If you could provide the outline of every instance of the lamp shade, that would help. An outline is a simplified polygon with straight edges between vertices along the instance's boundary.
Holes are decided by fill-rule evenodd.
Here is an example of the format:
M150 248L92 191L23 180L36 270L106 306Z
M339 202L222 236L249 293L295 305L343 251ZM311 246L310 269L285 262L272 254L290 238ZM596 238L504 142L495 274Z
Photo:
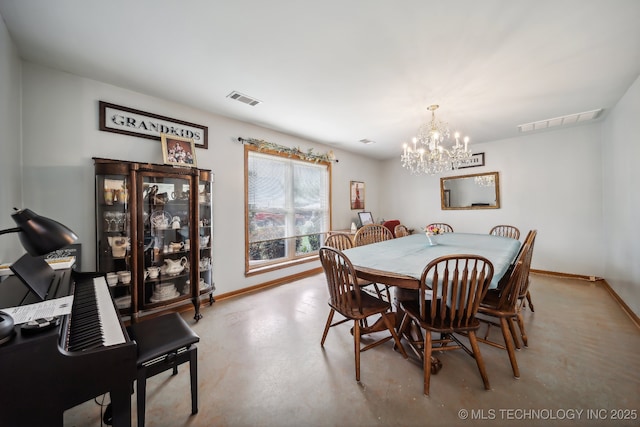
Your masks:
M23 246L28 253L33 256L43 255L67 246L75 242L78 238L74 232L60 223L51 219L36 214L32 211L28 209L21 209L11 215L18 227L14 230L19 232L19 238Z

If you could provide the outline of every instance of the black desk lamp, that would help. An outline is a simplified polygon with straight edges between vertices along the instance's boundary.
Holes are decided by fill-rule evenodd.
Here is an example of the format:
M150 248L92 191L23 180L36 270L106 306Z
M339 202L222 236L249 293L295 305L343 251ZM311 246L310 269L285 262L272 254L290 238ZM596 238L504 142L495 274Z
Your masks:
M74 232L65 226L55 221L45 217L40 216L28 209L19 210L14 208L16 212L12 214L12 218L17 223L17 227L4 230L0 230L0 235L11 233L19 233L19 238L23 246L29 255L25 255L21 259L30 256L37 256L44 255L67 246L77 241L78 237ZM12 337L14 323L12 318L7 314L0 311L0 345Z

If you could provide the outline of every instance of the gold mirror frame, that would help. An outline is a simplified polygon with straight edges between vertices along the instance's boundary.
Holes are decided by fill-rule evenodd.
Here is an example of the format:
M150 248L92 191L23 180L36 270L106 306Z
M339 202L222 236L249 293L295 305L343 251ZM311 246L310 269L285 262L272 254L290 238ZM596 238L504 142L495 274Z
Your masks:
M455 176L444 177L440 178L441 210L465 210L488 209L500 209L499 175L498 171L483 173ZM493 181L493 186L494 194L490 194L490 190L478 191L475 193L479 198L474 196L468 197L466 204L458 206L452 206L458 199L454 193L452 198L451 190L456 189L452 187L463 185L467 188L466 194L472 191L477 187L487 189L492 186L483 186L476 183L480 179ZM446 181L452 181L450 184ZM494 200L490 200L494 196Z

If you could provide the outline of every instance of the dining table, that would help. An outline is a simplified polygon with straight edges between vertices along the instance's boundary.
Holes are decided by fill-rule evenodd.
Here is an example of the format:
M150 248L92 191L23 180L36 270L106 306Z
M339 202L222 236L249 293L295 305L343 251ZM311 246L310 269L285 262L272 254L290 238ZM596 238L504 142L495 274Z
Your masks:
M494 274L489 289L496 288L516 256L521 246L520 241L515 239L487 234L463 233L454 232L437 235L438 243L432 246L424 233L416 234L351 248L343 251L354 266L356 273L360 278L404 289L418 290L422 272L429 262L441 256L459 254L469 254L480 255L486 258L493 264Z
M369 281L395 287L395 301L417 299L420 281L424 268L433 260L445 255L464 254L480 255L486 258L493 264L494 272L489 288L496 288L518 254L521 244L519 240L511 238L486 234L464 233L453 232L437 235L437 244L431 244L435 239L428 239L424 233L416 234L351 248L343 251L353 265L358 277ZM362 329L362 335L386 329L381 321L377 321L374 325ZM432 357L432 373L436 373L442 366L437 358ZM401 312L395 319L395 324L399 328L402 316Z

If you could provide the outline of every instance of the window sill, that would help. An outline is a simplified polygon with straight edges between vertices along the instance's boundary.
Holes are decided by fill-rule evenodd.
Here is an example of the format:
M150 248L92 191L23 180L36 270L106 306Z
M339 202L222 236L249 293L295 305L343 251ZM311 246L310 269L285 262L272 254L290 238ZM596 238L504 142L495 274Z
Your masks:
M302 264L319 260L317 252L316 254L307 257L284 261L280 263L274 264L270 264L266 266L257 267L251 268L245 272L245 277L248 277L269 272L277 270L283 269Z

